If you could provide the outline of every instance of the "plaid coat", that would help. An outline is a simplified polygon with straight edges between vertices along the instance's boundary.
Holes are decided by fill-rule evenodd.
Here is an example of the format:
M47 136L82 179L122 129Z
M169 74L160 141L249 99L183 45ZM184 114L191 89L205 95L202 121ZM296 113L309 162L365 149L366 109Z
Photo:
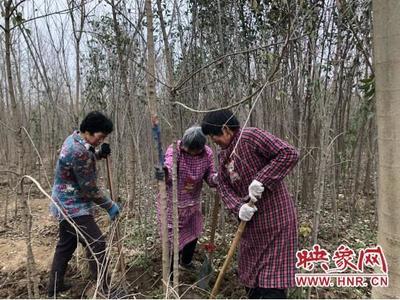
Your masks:
M201 193L203 181L206 181L209 186L216 187L215 177L216 173L214 168L213 157L213 153L210 147L206 146L203 152L198 155L193 156L185 152L180 149L180 141L178 141L178 150L177 154L178 168L178 203L179 225L179 249L182 250L184 246L199 237L203 230L203 217L201 211ZM167 172L166 180L168 220L168 225L169 239L172 244L173 237L172 199L173 198L172 179L171 175L173 167L173 145L170 145L165 154L165 158L164 167ZM157 203L158 217L160 221L159 208L159 196Z
M247 224L240 243L239 256L239 277L243 285L250 288L258 287L269 288L286 288L295 286L295 256L297 248L297 219L294 204L282 179L293 169L300 155L297 150L285 142L267 132L257 128L246 128L236 132L230 145L219 153L218 191L227 208L237 215L241 206L247 198L249 185L255 179L263 183L265 190L256 204L258 210Z

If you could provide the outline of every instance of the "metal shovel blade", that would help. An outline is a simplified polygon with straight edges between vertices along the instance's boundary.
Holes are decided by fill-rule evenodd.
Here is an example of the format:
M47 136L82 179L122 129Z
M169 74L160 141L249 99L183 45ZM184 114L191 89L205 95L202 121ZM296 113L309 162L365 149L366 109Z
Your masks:
M208 289L209 287L209 282L214 272L214 268L213 267L210 259L207 254L206 256L205 254L205 258L202 265L201 265L198 278L197 285L200 288L204 290Z

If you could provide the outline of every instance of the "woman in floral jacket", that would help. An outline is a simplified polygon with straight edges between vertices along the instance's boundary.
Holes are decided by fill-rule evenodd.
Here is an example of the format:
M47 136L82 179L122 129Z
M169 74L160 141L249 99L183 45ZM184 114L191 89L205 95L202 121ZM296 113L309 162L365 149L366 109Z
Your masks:
M92 279L96 281L100 270L102 274L101 278L106 278L107 268L105 262L105 240L94 219L94 212L95 204L106 210L113 221L119 213L119 207L97 187L96 160L103 158L110 154L110 148L108 144L102 144L103 140L113 131L113 122L100 112L91 112L84 119L80 125L80 131L74 131L63 143L56 167L54 183L52 191L53 201L50 206L50 212L59 222L59 239L56 247L50 274L48 289L48 296L52 297L57 293L68 289L72 287L64 282L64 276L69 262L77 246L78 240L86 247ZM78 234L70 222L71 222L79 229ZM101 148L96 152L95 148L101 144ZM94 253L96 260L92 257Z

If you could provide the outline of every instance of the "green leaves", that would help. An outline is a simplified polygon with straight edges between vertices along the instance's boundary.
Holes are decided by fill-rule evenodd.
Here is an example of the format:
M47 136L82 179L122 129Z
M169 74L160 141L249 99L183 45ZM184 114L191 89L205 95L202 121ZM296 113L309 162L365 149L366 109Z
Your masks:
M375 80L374 76L371 76L368 78L360 80L361 84L360 83L359 87L362 91L365 99L368 101L372 101L375 95Z
M11 18L12 22L15 26L17 26L23 23L26 20L23 17L21 12L16 12L15 16L14 16Z
M373 107L375 95L375 80L374 76L370 76L370 77L360 80L361 84L359 86L362 92L363 96L363 100L362 104L360 108L360 111L364 118L369 119L373 117L374 115L374 109Z
M299 233L302 237L306 238L311 234L312 230L312 229L310 225L306 223L303 223L299 228Z

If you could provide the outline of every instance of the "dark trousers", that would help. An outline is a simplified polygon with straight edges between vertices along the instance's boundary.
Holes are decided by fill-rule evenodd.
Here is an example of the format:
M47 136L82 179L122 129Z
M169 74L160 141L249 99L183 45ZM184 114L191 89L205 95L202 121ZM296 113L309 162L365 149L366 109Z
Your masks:
M183 249L179 252L179 258L180 256L179 263L180 264L187 265L191 263L194 254L198 239L196 239L191 242L185 245ZM173 254L169 257L171 257L170 266L170 275L172 279L173 275Z
M89 266L92 280L97 280L98 275L98 271L101 271L105 279L107 273L105 259L106 242L101 232L94 219L91 215L77 217L72 219L83 235L85 237L86 241L76 233L75 229L65 220L61 221L59 224L59 239L56 248L51 269L49 287L53 287L56 285L63 284L64 277L68 264L71 259L74 252L76 250L78 240L86 249L86 254L89 261ZM96 261L93 257L92 253L94 254L99 264ZM102 281L105 285L106 280Z
M184 247L180 252L180 263L183 264L190 264L193 258L198 239L196 239L186 245Z
M247 288L246 286L246 291L249 299L285 299L287 298L286 291L285 289L265 288L258 287L254 288Z

